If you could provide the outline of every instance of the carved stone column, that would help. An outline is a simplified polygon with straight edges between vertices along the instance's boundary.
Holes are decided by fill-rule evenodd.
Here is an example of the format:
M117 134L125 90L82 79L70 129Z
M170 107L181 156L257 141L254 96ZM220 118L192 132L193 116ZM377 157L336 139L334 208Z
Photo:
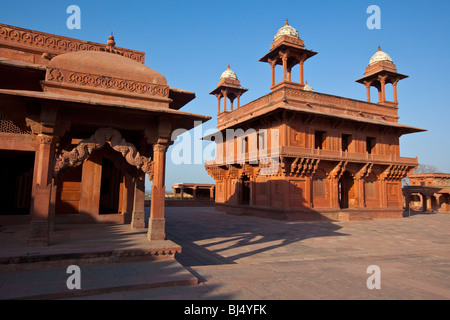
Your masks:
M138 170L135 178L134 199L134 203L132 215L131 227L135 229L141 229L145 228L145 173L139 170Z
M151 214L149 222L147 238L151 241L158 240L165 240L165 220L164 216L165 204L165 166L167 145L161 144L155 144L153 156L154 164L154 171L152 191Z
M385 76L378 76L379 82L380 80L381 91L380 102L385 102L386 100L385 90L386 80L387 77Z
M276 59L269 59L268 61L271 67L271 87L274 87L275 85L275 73L276 63Z
M32 195L33 194L31 206L31 222L30 226L31 232L28 242L28 246L47 246L49 243L49 233L50 227L49 222L52 185L52 171L54 164L54 158L55 140L53 135L38 134L37 139L39 146L35 161L35 172Z
M393 97L394 103L398 103L397 88L397 84L399 80L398 79L396 80L392 83L393 87Z
M371 96L370 92L371 82L367 81L365 81L364 84L366 87L367 102L371 102Z
M280 53L281 59L282 59L283 67L283 82L286 82L287 80L287 68L288 54L286 53Z

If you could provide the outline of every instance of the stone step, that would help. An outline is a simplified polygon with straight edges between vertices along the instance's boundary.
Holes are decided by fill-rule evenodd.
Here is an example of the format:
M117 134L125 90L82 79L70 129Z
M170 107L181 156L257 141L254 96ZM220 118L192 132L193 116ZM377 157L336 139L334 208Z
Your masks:
M0 256L0 271L14 271L40 269L45 268L63 266L74 264L79 265L105 264L114 263L163 260L175 260L175 253L181 253L181 247L173 242L168 240L146 242L144 246L132 248L119 249L111 247L94 246L88 247L78 247L78 246L59 248L50 247L30 248L21 249L23 251L14 253L8 252Z
M72 273L67 273L68 266L35 270L4 272L0 273L0 300L29 299L37 300L46 299L59 299L79 297L109 293L136 290L144 290L161 287L194 285L198 284L198 279L175 260L163 260L159 261L146 261L80 266L80 290L69 290L67 282L72 283Z

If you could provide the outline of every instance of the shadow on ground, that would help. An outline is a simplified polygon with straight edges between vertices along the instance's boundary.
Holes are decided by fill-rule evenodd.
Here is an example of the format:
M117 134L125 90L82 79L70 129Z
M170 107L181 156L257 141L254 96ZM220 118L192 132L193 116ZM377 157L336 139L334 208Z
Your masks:
M167 238L175 242L183 247L183 252L176 257L178 261L186 267L190 267L206 265L214 265L235 264L240 259L249 257L264 253L268 255L272 251L309 238L320 237L346 236L338 231L341 227L330 220L309 222L276 220L249 216L235 216L216 211L212 208L166 208L166 228Z

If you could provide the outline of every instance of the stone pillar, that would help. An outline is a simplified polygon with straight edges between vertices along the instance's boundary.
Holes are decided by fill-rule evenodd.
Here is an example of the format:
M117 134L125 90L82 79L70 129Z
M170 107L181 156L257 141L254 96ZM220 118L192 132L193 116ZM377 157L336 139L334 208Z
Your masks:
M134 202L132 216L131 227L135 229L141 229L145 228L145 173L141 171L138 171L135 177L134 192ZM153 203L153 197L152 200Z
M154 157L154 173L152 190L151 213L148 230L147 239L150 241L161 240L165 240L165 220L164 216L165 204L165 166L167 146L162 144L156 144L154 147L153 159Z
M436 212L438 212L440 208L440 199L442 195L443 194L435 193L432 195L435 197L436 203Z
M381 87L381 91L380 102L384 102L386 101L385 88L386 77L384 76L379 76L379 79Z
M180 188L180 192L181 200L184 200L184 188L182 185Z
M286 53L281 53L282 60L283 66L283 81L284 83L287 79L287 65L288 57Z
M224 103L223 112L226 112L227 110L227 93L226 91L222 91L222 93L224 97Z
M367 102L371 102L371 96L370 91L371 83L369 82L364 82L365 86L366 86Z
M210 190L210 200L214 200L214 187L211 187Z
M52 182L51 198L50 202L49 225L49 230L50 232L55 230L55 225L56 207L56 203L57 187L57 183L55 179L53 179Z
M271 87L275 86L275 76L276 60L274 59L269 59L268 61L271 67Z
M405 209L407 212L410 208L410 199L411 193L406 193L404 194L405 204Z
M365 180L361 178L356 178L358 179L354 179L356 185L357 191L356 195L357 199L357 206L360 208L365 208L366 206L364 187L365 185Z
M426 211L431 213L433 211L432 208L431 195L426 195Z
M54 140L54 136L42 134L38 134L37 140L39 144L38 151L36 155L35 166L35 173L33 187L33 196L31 206L31 225L30 223L31 233L27 243L30 246L47 246L49 243L49 233L50 227L49 222L52 185L52 177L54 162L54 149L55 145Z
M299 62L300 76L300 84L303 85L304 85L304 60L302 60Z
M193 189L193 199L196 200L197 200L197 187L194 186Z
M221 112L221 96L217 94L216 96L218 100L218 114L222 113Z
M134 206L134 202L135 186L133 177L129 174L125 172L125 180L124 178L125 183L123 204L124 212L124 223L129 224L131 224L133 215Z
M397 80L392 83L393 87L393 95L394 103L398 103L397 92L397 86L398 80Z

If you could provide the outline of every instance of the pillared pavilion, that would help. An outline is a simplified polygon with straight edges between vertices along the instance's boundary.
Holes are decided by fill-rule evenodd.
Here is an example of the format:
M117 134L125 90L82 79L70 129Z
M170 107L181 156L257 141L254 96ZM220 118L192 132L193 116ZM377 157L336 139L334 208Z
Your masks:
M144 52L117 47L113 35L108 39L107 44L96 43L0 24L0 168L2 178L0 182L0 224L29 223L32 231L27 243L31 246L49 245L49 235L56 224L105 223L128 223L134 228L145 228L144 214L145 184L146 175L152 182L151 212L147 238L151 241L163 241L165 237L164 203L165 197L165 165L167 148L172 144L172 134L177 128L192 129L195 121L204 122L210 118L179 110L196 97L194 93L169 86L167 79L160 73L146 66Z

